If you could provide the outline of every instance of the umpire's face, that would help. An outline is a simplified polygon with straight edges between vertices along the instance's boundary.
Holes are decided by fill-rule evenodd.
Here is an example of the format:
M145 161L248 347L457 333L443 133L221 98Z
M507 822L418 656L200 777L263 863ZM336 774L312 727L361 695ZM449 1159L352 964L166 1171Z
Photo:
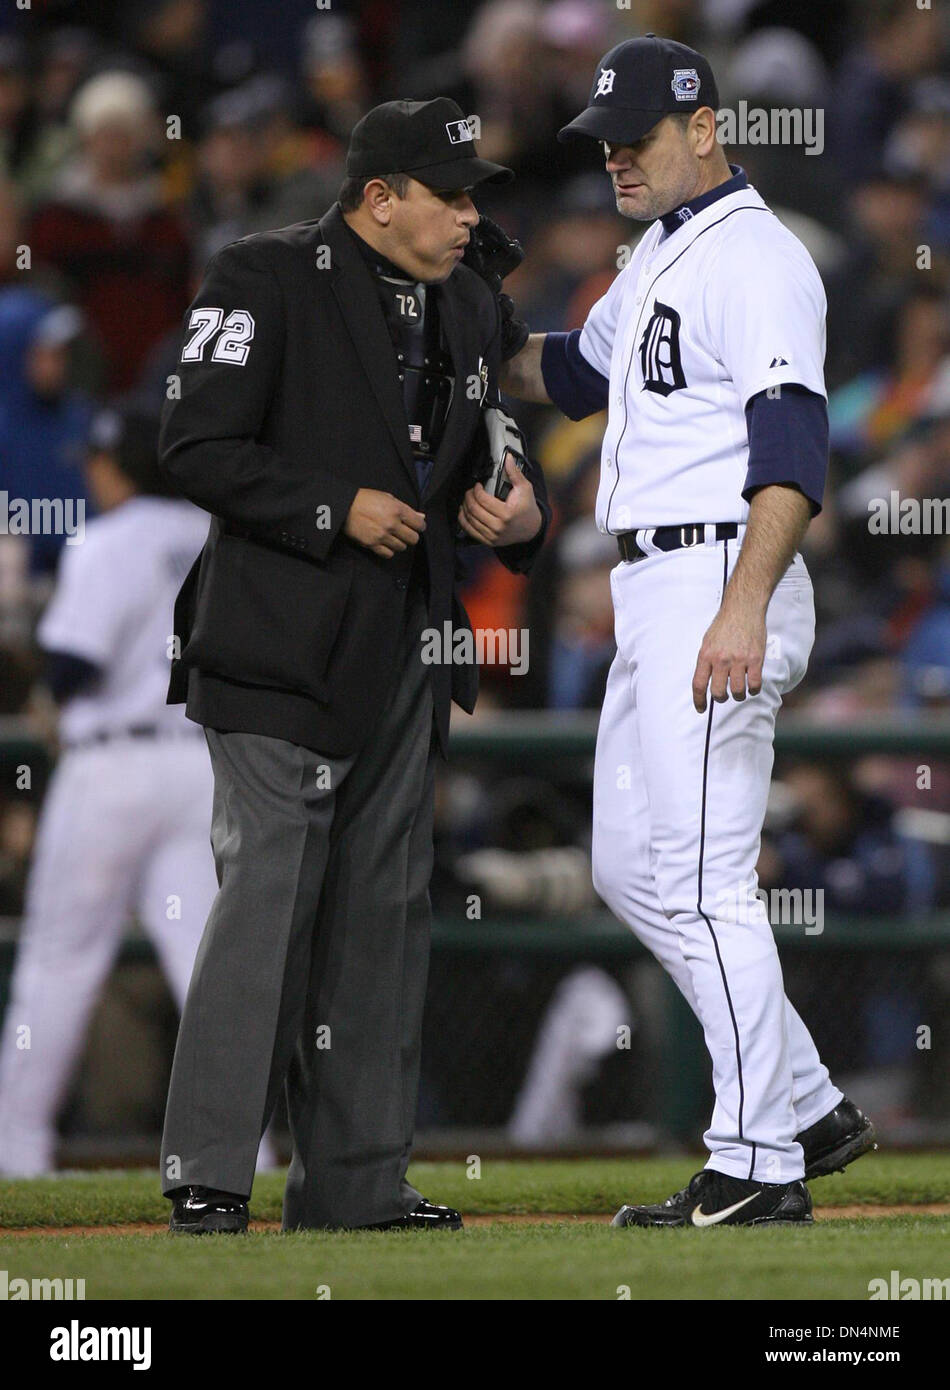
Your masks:
M410 178L406 196L400 199L382 180L375 180L364 189L364 206L372 215L377 225L378 248L415 280L432 283L446 280L461 259L473 228L479 222L479 214L472 201L469 189L438 190Z

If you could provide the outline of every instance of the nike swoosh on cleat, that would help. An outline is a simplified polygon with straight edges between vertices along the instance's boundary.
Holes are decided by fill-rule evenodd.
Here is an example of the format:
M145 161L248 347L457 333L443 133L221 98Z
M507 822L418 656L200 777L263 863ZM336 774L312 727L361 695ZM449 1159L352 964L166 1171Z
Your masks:
M694 1209L691 1218L692 1224L697 1227L705 1227L720 1223L732 1214L736 1212L760 1195L759 1193L753 1193L752 1195L729 1207L708 1215L703 1213L701 1205Z

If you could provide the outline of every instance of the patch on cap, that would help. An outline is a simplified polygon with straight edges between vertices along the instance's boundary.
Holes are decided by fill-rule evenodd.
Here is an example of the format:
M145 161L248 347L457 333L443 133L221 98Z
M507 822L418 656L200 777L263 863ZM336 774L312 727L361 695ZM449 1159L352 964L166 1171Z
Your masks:
M674 70L671 86L674 95L677 101L697 101L701 83L696 68L691 68Z
M468 119L464 119L446 123L446 128L450 141L454 145L474 141L474 132Z

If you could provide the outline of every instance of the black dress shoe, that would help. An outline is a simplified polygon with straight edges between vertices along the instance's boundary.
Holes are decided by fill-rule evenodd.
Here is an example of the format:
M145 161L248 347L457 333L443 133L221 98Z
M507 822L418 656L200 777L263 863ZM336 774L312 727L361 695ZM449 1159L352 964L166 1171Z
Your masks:
M446 1206L434 1205L424 1199L410 1212L392 1220L358 1228L373 1230L408 1229L458 1230L462 1228L463 1224L461 1215L458 1211Z
M169 1224L170 1232L183 1234L242 1233L247 1231L249 1217L247 1199L243 1196L197 1185L176 1190L171 1195L173 1206Z
M877 1149L875 1130L869 1118L847 1098L843 1098L839 1105L818 1121L796 1136L804 1151L806 1180L840 1171L863 1154Z

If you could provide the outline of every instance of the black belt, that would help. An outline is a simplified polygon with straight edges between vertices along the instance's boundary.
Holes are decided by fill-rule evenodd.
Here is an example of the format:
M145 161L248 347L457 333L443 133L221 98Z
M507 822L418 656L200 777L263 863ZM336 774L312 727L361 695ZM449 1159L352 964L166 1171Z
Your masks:
M655 528L651 538L652 543L659 551L668 552L704 543L706 523L692 523L682 526L667 526ZM636 541L637 531L628 531L617 535L618 547L622 561L633 562L646 558L652 553L642 549ZM739 523L716 523L715 528L715 541L722 541L738 538Z
M190 726L180 729L170 728L152 724L143 724L118 729L113 731L98 731L65 745L66 751L73 751L129 738L138 739L148 739L194 737L200 736L202 732L201 726Z

